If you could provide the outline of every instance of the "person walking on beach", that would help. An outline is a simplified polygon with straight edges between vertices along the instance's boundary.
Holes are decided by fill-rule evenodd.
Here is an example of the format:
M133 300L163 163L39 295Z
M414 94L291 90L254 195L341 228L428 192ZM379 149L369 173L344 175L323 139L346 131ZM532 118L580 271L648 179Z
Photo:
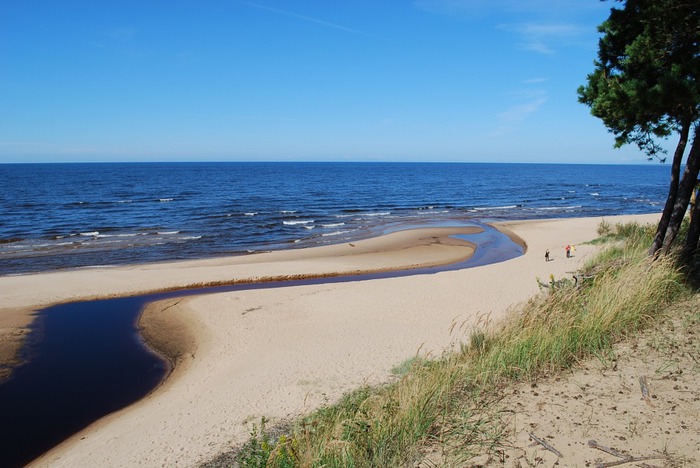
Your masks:
M570 245L566 245L565 249L566 253L566 257L570 259L571 247Z
M545 261L548 262L550 261L550 256L549 258L550 253L548 249L547 249L545 253Z

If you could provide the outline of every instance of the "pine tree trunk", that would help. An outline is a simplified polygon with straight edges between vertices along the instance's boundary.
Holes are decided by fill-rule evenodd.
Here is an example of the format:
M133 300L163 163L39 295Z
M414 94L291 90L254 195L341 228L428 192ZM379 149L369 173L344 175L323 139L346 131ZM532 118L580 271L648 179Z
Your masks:
M662 246L669 224L678 193L680 176L680 169L688 138L690 126L690 120L683 124L680 134L680 138L674 154L671 170L671 178L669 190L667 198L653 243L649 250L649 255L653 257Z
M692 192L697 182L698 173L700 169L700 129L696 127L693 142L681 182L679 188L677 197L663 244L664 252L668 252L677 235L685 216Z
M682 250L681 257L688 265L692 267L692 263L696 254L698 253L700 237L700 199L697 199L693 209L691 217L691 221L683 249Z

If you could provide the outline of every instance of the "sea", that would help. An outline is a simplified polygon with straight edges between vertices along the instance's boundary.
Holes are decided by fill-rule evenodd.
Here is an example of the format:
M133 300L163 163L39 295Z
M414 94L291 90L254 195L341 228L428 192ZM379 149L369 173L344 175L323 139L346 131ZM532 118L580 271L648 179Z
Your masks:
M120 163L0 164L0 275L14 275L64 269L251 254L255 252L349 242L405 228L421 226L447 226L508 220L602 216L661 212L666 197L671 167L659 164L635 165L504 164L492 163L371 163L323 162L194 162L190 163Z

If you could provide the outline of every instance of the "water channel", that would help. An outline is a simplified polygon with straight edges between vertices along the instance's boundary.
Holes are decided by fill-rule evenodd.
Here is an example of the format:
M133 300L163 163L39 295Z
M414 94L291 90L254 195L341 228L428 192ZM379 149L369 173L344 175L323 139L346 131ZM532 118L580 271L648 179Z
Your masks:
M23 350L24 364L16 368L11 378L0 384L0 465L10 467L24 465L94 422L145 397L168 375L168 364L144 344L137 327L137 320L144 306L150 302L176 297L223 292L359 281L443 272L485 265L515 258L523 253L523 249L506 235L487 225L478 225L484 229L483 233L452 236L477 244L475 254L466 261L437 267L317 279L233 285L120 298L78 302L52 306L38 312Z

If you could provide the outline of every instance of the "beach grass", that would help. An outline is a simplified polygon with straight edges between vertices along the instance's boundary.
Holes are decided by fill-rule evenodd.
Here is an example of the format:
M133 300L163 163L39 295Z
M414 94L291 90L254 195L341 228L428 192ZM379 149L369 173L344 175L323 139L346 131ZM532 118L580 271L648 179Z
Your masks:
M477 453L487 452L502 443L506 428L494 404L507 386L517 382L533 382L570 368L585 358L607 355L614 344L649 326L693 293L671 255L651 262L646 253L654 232L653 227L634 224L614 225L602 223L599 232L602 251L571 278L552 278L542 285L543 291L499 324L482 324L456 352L450 352L435 360L412 359L395 368L396 381L380 387L364 387L349 394L335 404L321 409L297 422L284 435L271 437L263 425L254 428L249 442L238 452L235 463L241 466L304 467L308 466L345 467L408 466L422 459L427 451L439 451L453 460L465 460Z

